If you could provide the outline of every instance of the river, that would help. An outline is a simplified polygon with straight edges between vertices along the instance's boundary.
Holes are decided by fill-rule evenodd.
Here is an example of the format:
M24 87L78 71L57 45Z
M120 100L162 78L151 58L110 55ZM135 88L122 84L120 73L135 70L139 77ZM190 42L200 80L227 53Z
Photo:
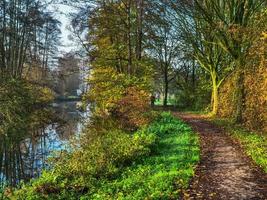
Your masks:
M21 181L28 181L33 178L40 176L42 170L49 167L47 160L56 152L64 151L69 149L69 142L74 136L77 137L81 132L83 125L83 120L87 114L81 112L76 109L76 102L62 102L58 103L53 103L52 110L56 116L49 124L45 124L40 128L28 132L21 137L16 134L0 136L0 188L7 185L15 186Z

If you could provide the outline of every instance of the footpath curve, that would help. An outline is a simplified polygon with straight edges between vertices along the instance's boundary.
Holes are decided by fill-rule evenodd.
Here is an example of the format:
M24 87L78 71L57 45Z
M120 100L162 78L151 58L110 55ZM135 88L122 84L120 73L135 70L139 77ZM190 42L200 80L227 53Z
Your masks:
M212 199L221 200L267 200L267 174L253 163L252 160L245 155L239 145L232 140L224 131L202 118L198 115L181 113L174 113L174 115L180 118L192 126L195 131L200 135L201 155L200 162L197 167L195 175L190 184L189 189L184 192L182 199L200 199L207 200Z

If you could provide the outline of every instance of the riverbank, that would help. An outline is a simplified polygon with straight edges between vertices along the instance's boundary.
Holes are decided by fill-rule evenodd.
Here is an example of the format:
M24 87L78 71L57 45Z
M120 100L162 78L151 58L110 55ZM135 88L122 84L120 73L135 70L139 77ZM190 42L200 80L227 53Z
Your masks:
M52 171L44 172L40 178L22 186L21 189L7 195L9 197L15 199L77 199L81 198L88 199L143 199L147 198L162 199L167 199L176 198L181 194L181 190L187 187L190 179L194 173L194 167L199 159L199 146L197 137L190 128L181 121L176 119L167 113L164 113L148 126L137 131L132 135L113 129L89 139L90 145L83 140L80 148L70 154L62 155L61 160L56 162Z
M27 182L33 178L37 178L43 170L49 167L46 161L56 150L61 150L65 149L68 141L74 134L78 134L82 126L78 124L81 113L77 110L76 103L62 102L55 107L51 106L54 99L53 92L48 88L30 83L26 80L20 79L5 79L4 82L0 82L1 86L0 91L0 188L7 187L16 187L20 181Z

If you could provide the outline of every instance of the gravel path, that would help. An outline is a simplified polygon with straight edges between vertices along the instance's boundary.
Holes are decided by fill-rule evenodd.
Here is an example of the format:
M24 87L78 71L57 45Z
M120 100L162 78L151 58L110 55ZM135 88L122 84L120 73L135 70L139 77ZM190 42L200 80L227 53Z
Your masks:
M260 168L254 165L250 158L245 155L240 147L237 143L233 142L231 138L220 129L209 122L202 119L199 115L175 113L175 115L181 118L193 127L200 135L201 149L201 160L196 170L196 174L192 181L188 190L184 192L182 199L200 199L207 200L211 199L236 200L267 200L267 174L263 172Z

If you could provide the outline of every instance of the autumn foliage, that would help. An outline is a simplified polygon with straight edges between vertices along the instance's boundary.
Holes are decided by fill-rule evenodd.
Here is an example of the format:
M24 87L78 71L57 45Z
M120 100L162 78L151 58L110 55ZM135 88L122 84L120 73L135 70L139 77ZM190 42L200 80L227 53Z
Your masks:
M261 30L254 30L254 34L258 34L257 38L252 45L250 50L246 56L246 64L244 68L244 91L245 97L243 101L244 110L242 114L243 124L248 128L252 130L267 131L267 89L266 91L267 85L267 56L267 37L265 32L260 33ZM237 73L233 73L225 82L220 90L220 111L219 115L223 117L233 117L235 112L235 97Z
M120 99L123 94L126 80L124 74L120 74L116 72L117 71L110 67L98 67L94 69L93 69L88 79L88 81L90 85L90 90L86 96L83 98L90 101L89 102L93 103L92 107L93 106L97 115L108 115L109 111L114 107L116 102Z
M89 92L84 98L88 99L91 104L91 108L94 110L94 114L100 117L106 118L111 117L117 120L121 127L128 130L134 130L137 128L146 124L150 121L151 117L147 114L150 110L150 101L149 84L145 81L134 76L128 76L127 74L119 73L111 67L100 67L98 66L92 70L92 72L88 80L91 87Z
M135 129L144 125L148 124L151 119L151 116L147 114L150 110L150 97L149 93L143 90L141 90L136 87L131 87L127 88L124 96L118 101L116 106L113 111L114 116L116 116L124 127L128 129Z

